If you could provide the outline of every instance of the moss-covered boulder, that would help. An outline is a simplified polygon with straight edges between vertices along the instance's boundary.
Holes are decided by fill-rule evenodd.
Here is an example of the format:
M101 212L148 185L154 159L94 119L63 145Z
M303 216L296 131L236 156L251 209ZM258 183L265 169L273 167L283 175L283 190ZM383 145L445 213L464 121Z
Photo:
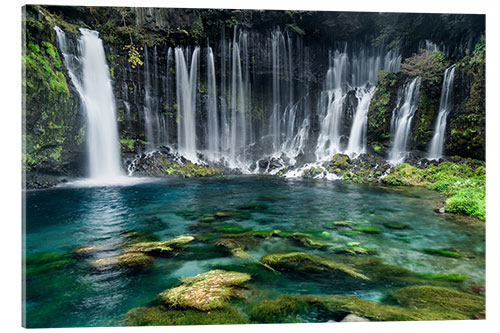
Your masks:
M306 247L313 248L324 249L330 247L332 245L323 240L313 236L307 234L301 233L294 233L292 234L293 235L286 237L294 240L302 245Z
M174 309L170 309L164 306L158 306L154 307L143 307L135 308L126 313L123 319L122 326L159 326L182 325L206 325L245 324L249 323L248 319L240 312L233 307L227 306L223 308L209 311L202 311L194 309L186 309L182 310Z
M461 274L455 273L432 273L426 272L428 273L417 273L417 275L421 276L427 279L454 282L460 282L466 279L468 277L466 276Z
M217 270L213 270L193 277L184 278L179 286L169 289L159 294L159 299L169 306L179 308L190 308L204 311L216 309L224 307L233 297L239 296L240 287L251 278L249 274L232 271Z
M98 259L94 260L91 264L92 267L98 269L112 269L123 268L146 267L152 265L154 262L154 258L150 256L143 253L126 253L121 255Z
M307 314L309 307L305 297L300 295L283 295L274 300L264 300L259 303L254 305L250 310L250 320L260 323L286 323L301 322L299 316Z
M151 254L163 254L171 252L176 249L193 241L196 237L189 235L183 235L167 240L163 241L141 242L133 243L128 245L125 249L125 253L137 252Z
M396 299L400 305L413 309L426 309L436 311L443 313L454 314L460 315L473 320L475 314L479 313L485 310L485 298L483 297L445 288L429 286L413 286L400 289L392 293L392 297Z
M279 254L270 254L261 258L261 262L279 270L291 270L301 272L326 272L334 274L338 274L343 276L357 278L355 279L369 280L368 277L360 273L355 269L347 265L312 254L300 252L291 252L293 253Z

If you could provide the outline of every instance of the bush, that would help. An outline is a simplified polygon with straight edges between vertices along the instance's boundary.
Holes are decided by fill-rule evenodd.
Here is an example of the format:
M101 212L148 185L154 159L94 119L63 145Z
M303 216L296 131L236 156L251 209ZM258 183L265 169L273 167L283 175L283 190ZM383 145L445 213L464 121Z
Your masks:
M485 221L486 216L485 199L485 195L484 190L473 188L471 189L468 188L460 190L455 194L446 200L447 206L448 206L447 211L467 215L473 216Z

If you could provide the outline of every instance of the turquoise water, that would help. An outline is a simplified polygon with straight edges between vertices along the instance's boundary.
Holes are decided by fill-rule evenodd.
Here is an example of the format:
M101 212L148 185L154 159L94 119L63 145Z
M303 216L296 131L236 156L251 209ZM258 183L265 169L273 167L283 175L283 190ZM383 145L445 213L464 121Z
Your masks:
M256 260L269 253L297 251L310 252L351 264L353 256L334 254L334 249L355 242L378 251L377 257L385 264L399 266L416 272L435 273L460 273L468 278L452 287L461 287L473 284L485 284L485 243L484 228L477 222L447 214L438 214L433 211L441 199L437 193L421 188L404 188L354 184L337 181L287 181L275 178L243 176L217 179L159 180L130 186L68 187L26 192L26 285L25 310L27 327L119 326L125 312L135 307L153 304L157 295L164 290L176 285L182 277L191 276L216 268L237 270L251 274L248 303L289 293L354 295L367 300L384 301L389 293L403 285L390 280L375 283L361 282L354 284L331 278L287 272L276 274L257 264ZM276 237L256 243L247 250L255 259L234 258L224 249L213 245L222 231L216 232L199 223L203 216L210 216L214 211L236 209L239 205L259 203L259 209L251 210L237 218L211 222L211 226L217 228L232 227L242 231L276 229L293 232L323 233L321 238L333 246L324 250L308 248L296 242ZM190 244L176 256L157 258L151 267L140 270L95 270L89 265L93 260L120 254L119 248L126 240L123 235L131 231L143 232L162 240L185 234L204 236ZM379 234L362 233L347 236L338 229L332 229L328 223L347 220L354 221L380 230ZM457 259L429 255L420 251L425 248L452 249L463 255ZM100 250L85 258L74 256L70 251L81 246L97 246ZM386 226L395 222L407 224L410 228L402 230L392 229Z

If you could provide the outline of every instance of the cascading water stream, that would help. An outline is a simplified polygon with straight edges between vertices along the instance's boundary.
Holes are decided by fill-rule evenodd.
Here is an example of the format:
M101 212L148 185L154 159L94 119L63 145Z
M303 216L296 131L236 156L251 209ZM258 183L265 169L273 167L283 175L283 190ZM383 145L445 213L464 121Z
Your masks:
M207 118L208 118L207 125L207 146L209 158L216 161L219 157L220 153L219 136L220 136L219 129L219 123L217 111L217 102L216 85L215 68L213 50L209 47L207 49L207 91L208 95Z
M370 89L361 89L356 91L356 96L358 100L358 105L354 117L350 133L348 145L346 152L351 155L358 155L365 152L366 148L367 120L367 116L370 104L371 99L373 95L375 89L373 87Z
M332 64L328 70L326 78L326 87L327 103L326 114L323 118L316 148L316 157L320 161L330 157L334 154L341 151L340 141L341 133L340 129L342 118L342 111L346 95L343 91L343 87L347 82L347 68L349 59L345 52L342 53L335 51Z
M389 161L394 165L402 163L405 159L407 154L407 143L413 117L418 107L419 97L419 91L421 79L418 77L407 83L398 91L398 98L397 105L393 112L391 120L391 130L393 137L392 147L389 154Z
M64 58L65 64L73 84L78 92L87 118L87 140L89 171L89 178L96 181L109 182L124 175L121 167L121 163L115 101L108 67L106 61L102 40L98 37L98 32L80 28L81 35L78 41L80 53L79 57L69 54L66 37L61 28L55 27L58 42ZM81 73L76 69L81 65Z
M428 158L431 160L437 160L442 157L444 145L447 120L447 116L451 111L453 107L453 86L455 71L455 65L454 65L445 70L443 80L440 102L439 112L437 118L434 135L430 143L430 148Z
M189 69L183 49L180 47L175 48L176 74L177 109L178 115L178 150L187 158L194 162L198 160L196 150L196 110L197 78L199 53L200 49L197 46L192 53L191 64Z

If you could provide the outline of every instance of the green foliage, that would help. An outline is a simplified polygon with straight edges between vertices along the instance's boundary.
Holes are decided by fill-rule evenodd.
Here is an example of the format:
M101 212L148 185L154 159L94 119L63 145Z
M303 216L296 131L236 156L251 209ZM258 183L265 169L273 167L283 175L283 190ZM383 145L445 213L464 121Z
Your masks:
M446 144L447 150L456 154L481 159L485 159L485 127L486 123L485 98L485 40L483 35L481 42L477 44L473 52L457 63L457 75L461 74L467 77L470 82L469 86L468 97L464 109L455 110L453 117L450 117L450 136Z
M381 179L385 183L393 185L404 185L419 186L424 185L424 175L422 170L412 166L406 163L402 163L396 167L386 176Z
M368 116L368 139L370 142L375 141L380 142L388 139L390 119L392 110L391 107L391 101L396 98L397 78L396 74L384 71L379 71L375 91L369 107Z
M390 173L381 180L385 183L395 185L425 186L429 189L441 192L449 197L446 202L448 206L447 211L460 214L473 216L485 221L485 191L486 181L485 168L478 160L471 163L461 163L443 162L437 165L430 164L427 168L422 169L403 163L392 169Z
M26 39L25 51L22 57L22 65L26 74L23 80L23 84L25 100L26 130L23 139L25 150L23 154L23 164L26 172L36 171L36 169L43 166L57 170L70 149L74 151L76 146L82 143L78 118L76 101L70 92L67 80L63 72L62 58L54 44L55 35L51 24L62 23L60 19L50 14L41 7L36 6L42 14L39 20L29 16L25 17L26 27L25 33ZM33 9L27 8L28 12Z
M458 191L452 196L446 200L447 206L447 211L459 214L468 215L476 217L482 220L486 220L485 194L484 189L478 188L480 189L462 189Z
M442 52L424 52L420 54L415 54L411 57L404 60L401 65L401 72L411 78L421 77L423 87L424 86L429 85L438 86L442 79L443 72L447 68L449 64Z

